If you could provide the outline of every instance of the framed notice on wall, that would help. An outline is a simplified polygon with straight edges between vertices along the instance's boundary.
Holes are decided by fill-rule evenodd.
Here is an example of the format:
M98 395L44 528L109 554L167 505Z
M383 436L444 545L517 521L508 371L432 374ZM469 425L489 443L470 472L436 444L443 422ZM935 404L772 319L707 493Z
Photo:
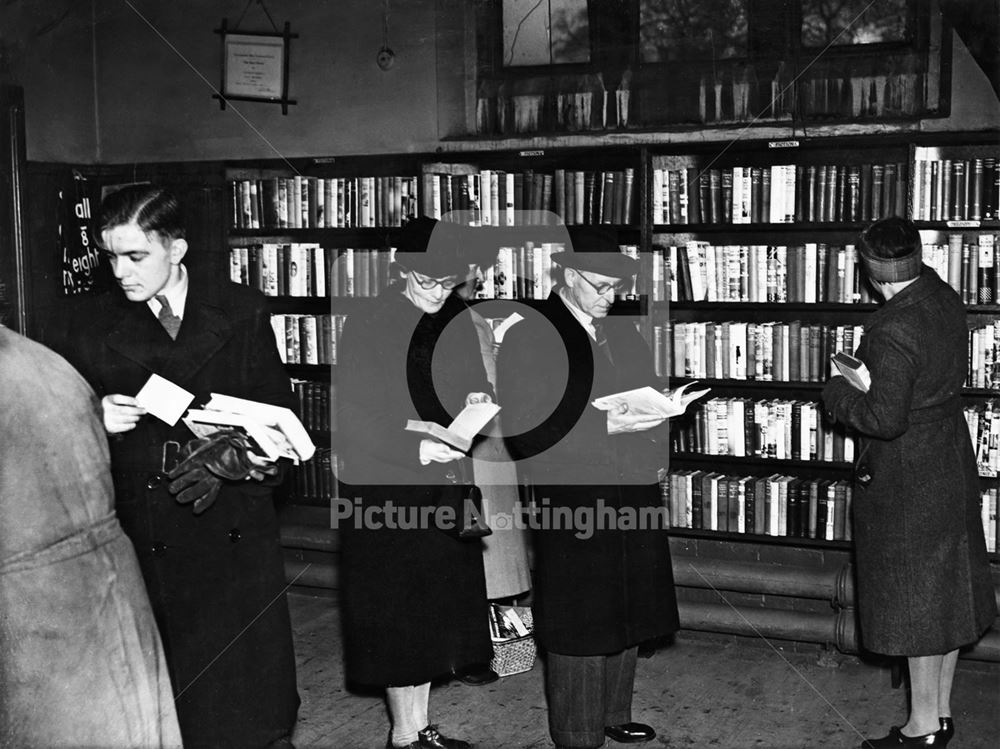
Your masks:
M289 76L289 51L291 39L298 36L290 32L289 23L285 24L284 33L238 32L228 28L224 19L221 28L215 30L222 38L222 80L220 91L212 96L220 100L221 107L225 109L227 101L233 100L281 103L283 114L287 114L287 106L296 102L288 98Z
M269 100L280 100L286 96L284 67L286 40L281 36L258 35L231 33L224 36L224 85L223 92L225 96Z

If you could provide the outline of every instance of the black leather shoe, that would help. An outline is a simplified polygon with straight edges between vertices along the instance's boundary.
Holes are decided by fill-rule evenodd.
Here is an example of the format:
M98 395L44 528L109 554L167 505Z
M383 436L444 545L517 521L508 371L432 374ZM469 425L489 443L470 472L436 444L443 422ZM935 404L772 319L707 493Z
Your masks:
M946 743L954 736L955 730L954 719L950 716L945 717L940 717L939 721L941 728L937 733L945 738Z
M471 749L470 743L462 740L442 736L434 725L429 725L424 729L418 731L418 741L416 745L422 749Z
M466 685L477 686L483 686L495 682L500 678L497 673L487 666L484 665L478 668L471 669L459 675L458 679Z
M656 737L656 731L651 727L642 723L632 722L605 727L604 731L606 736L614 741L621 743L639 743L649 741Z
M945 747L951 737L945 737L940 731L913 737L902 734L900 727L892 726L887 736L877 739L867 739L860 744L860 749L888 749L892 747L901 747L909 749L915 749L919 747Z

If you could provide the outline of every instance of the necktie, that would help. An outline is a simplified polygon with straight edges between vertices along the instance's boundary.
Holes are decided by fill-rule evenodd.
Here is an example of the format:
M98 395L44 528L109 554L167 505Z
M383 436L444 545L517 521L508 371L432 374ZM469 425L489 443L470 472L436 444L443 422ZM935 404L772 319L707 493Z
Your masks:
M598 348L607 359L613 364L614 362L608 343L603 320L594 319L592 322L595 330L595 340Z
M166 296L162 295L158 295L154 298L162 305L158 316L158 320L172 339L176 339L181 323L181 318L174 314Z

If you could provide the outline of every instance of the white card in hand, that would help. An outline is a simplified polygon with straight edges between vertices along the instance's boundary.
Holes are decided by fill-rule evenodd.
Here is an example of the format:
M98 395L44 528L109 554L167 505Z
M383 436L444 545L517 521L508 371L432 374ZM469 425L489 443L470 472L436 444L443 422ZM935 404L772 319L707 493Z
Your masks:
M150 377L137 394L136 399L137 403L149 413L172 426L176 424L193 400L195 396L181 387L154 373Z

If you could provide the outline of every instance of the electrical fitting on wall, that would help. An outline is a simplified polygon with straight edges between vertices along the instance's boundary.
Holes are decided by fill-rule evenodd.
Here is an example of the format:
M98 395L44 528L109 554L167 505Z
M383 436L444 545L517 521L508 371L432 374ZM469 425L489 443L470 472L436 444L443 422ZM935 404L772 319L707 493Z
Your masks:
M384 0L383 23L383 43L376 56L376 64L381 70L386 71L393 67L395 60L395 55L389 45L389 0Z

